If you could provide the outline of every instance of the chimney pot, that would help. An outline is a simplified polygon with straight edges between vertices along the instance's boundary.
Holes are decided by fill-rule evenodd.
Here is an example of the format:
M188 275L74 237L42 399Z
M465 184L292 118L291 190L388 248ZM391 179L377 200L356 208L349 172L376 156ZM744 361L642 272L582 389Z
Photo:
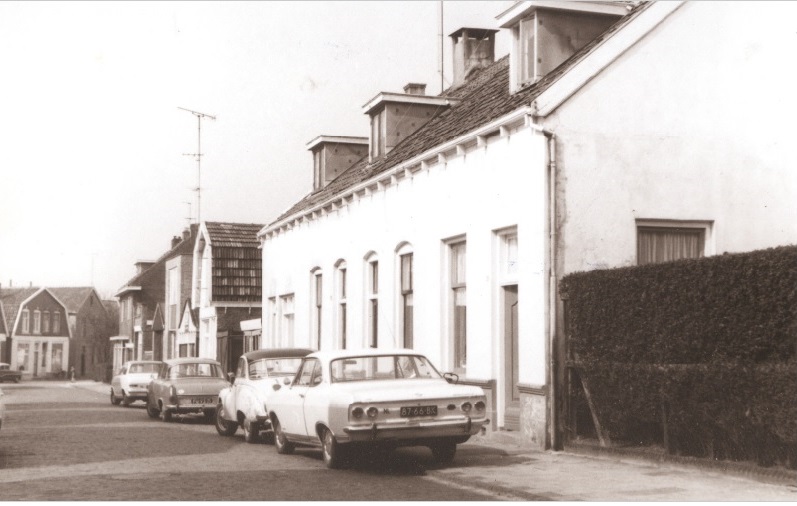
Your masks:
M181 242L181 238L178 236L173 236L172 240L171 241L171 248L169 249L173 249Z
M425 95L426 84L422 83L408 83L403 88L405 93L411 95L421 95L421 96Z
M190 238L191 232L189 228L187 228L183 230L182 235L182 240L187 240Z
M453 53L453 79L452 88L458 87L466 82L473 69L486 67L495 62L495 35L498 30L463 27L451 34Z

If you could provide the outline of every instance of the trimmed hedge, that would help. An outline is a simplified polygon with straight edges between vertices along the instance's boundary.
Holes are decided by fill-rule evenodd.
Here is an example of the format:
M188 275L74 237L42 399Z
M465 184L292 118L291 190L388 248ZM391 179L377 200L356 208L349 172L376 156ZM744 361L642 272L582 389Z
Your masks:
M598 420L614 439L640 444L665 442L671 452L739 460L755 459L763 465L781 461L794 468L797 443L797 245L745 253L568 275L562 280L561 291L567 302L568 351L582 380L587 381ZM571 403L584 401L578 396Z

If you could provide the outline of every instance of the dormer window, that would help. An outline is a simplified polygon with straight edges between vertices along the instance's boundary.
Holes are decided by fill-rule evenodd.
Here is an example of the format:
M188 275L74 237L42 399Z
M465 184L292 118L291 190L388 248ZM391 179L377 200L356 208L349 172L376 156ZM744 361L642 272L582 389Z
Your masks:
M371 128L370 151L371 161L382 157L385 153L385 140L386 112L386 108L383 107L380 112L376 113L371 116Z
M310 141L307 145L313 156L314 176L314 190L321 189L366 156L368 139L364 137L336 136L322 135Z
M513 92L537 81L549 73L604 32L620 17L627 13L625 6L599 2L569 1L557 2L532 1L519 2L498 17L500 27L512 29L513 43L510 62L511 72L510 88Z

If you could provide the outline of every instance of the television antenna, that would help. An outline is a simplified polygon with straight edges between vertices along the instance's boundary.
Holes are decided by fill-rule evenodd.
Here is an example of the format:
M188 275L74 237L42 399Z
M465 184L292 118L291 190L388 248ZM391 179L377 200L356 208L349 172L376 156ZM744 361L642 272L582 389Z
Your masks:
M212 120L216 120L215 116L181 107L178 106L178 109L188 112L197 117L198 133L197 140L198 138L197 153L183 153L184 156L194 156L197 163L197 185L195 189L197 193L197 223L201 222L201 158L203 155L201 151L201 122L203 118L208 118Z
M184 204L187 204L188 208L188 212L186 218L185 218L187 222L187 228L191 229L190 228L192 218L191 214L191 207L192 205L190 201L184 201Z

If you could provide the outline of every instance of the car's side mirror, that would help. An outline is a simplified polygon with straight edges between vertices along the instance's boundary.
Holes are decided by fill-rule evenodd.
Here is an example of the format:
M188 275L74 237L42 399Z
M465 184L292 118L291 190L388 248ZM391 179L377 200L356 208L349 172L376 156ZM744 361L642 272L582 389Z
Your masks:
M228 372L227 376L230 383L234 383L235 377L235 373L231 372Z
M459 376L457 374L448 372L443 374L444 379L449 383L456 384L457 384L459 380Z
M272 387L274 391L279 391L277 390L281 389L281 385L278 383L274 383L272 386Z

